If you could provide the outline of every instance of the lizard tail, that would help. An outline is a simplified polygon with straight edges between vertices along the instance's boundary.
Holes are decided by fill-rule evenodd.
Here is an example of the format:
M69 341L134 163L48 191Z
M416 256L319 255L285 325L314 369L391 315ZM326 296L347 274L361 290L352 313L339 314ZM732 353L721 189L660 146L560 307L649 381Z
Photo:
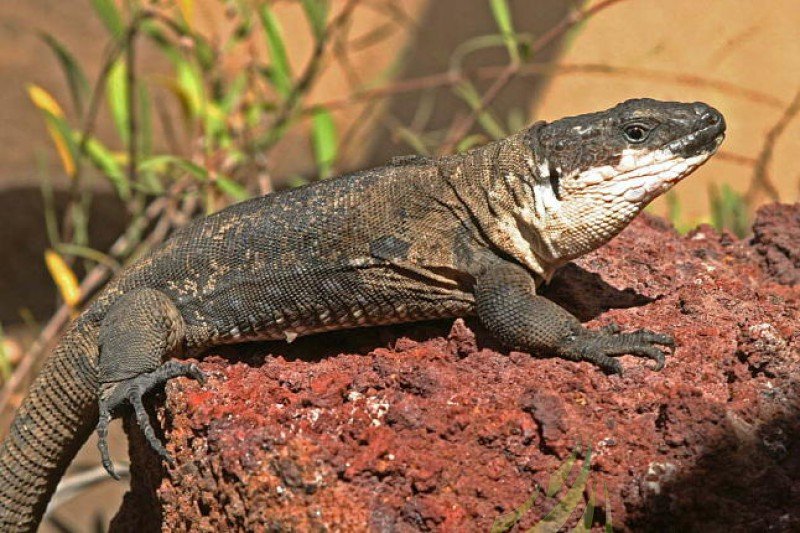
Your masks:
M97 397L97 348L95 327L74 324L44 366L31 388L28 396L18 411L6 438L0 447L0 532L22 532L35 531L46 509L49 500L64 471L96 425L98 416Z

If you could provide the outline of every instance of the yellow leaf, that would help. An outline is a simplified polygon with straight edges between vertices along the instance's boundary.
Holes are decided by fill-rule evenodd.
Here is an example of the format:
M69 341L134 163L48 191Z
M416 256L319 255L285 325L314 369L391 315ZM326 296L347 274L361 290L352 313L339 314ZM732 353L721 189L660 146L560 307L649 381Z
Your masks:
M47 91L36 85L30 84L28 88L29 97L36 107L45 112L48 132L53 141L65 172L70 177L74 177L76 171L76 167L72 153L62 133L56 125L56 121L60 121L64 116L63 110L57 102Z
M194 4L194 0L178 0L178 6L182 16L188 27L192 29L193 22Z
M45 251L45 259L46 265L50 274L57 286L62 297L67 305L72 308L76 307L80 300L80 290L77 278L72 270L58 253L50 248Z
M29 84L27 88L31 100L38 108L47 112L57 117L63 117L64 114L62 109L54 98L44 89L34 84Z
M75 163L69 150L59 132L53 125L48 124L47 129L54 143L60 158L65 172L70 178L74 178L76 171Z

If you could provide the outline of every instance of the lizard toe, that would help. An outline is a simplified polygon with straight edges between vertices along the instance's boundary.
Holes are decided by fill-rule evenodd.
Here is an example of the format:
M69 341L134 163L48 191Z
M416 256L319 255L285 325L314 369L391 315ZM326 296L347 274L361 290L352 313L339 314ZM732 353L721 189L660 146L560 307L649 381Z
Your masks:
M665 367L666 357L664 351L656 346L663 346L674 349L675 343L671 336L646 330L638 330L630 333L620 333L613 335L601 333L603 337L600 342L605 353L610 356L619 356L629 354L650 359L657 363L651 368L657 372Z
M640 329L629 334L630 336L635 338L641 342L666 346L670 348L674 348L675 344L674 338L672 336L655 332L645 329Z
M102 465L107 472L113 479L120 480L120 476L115 471L109 452L107 438L109 425L112 419L110 411L104 406L104 402L100 401L100 413L98 423L96 430L98 435L98 448L100 452Z
M195 380L202 384L206 381L205 375L196 364L173 360L169 360L153 371L144 373L124 381L104 385L105 393L101 395L100 406L100 413L97 429L99 438L98 445L101 455L102 464L108 473L115 479L120 479L114 470L107 444L108 425L116 412L126 405L130 406L133 410L136 422L151 448L163 459L170 464L175 463L159 439L153 426L150 421L150 417L144 405L143 398L150 390L163 385L169 380L179 377L187 377Z
M674 347L674 340L670 336L646 330L640 330L628 333L620 333L617 325L611 325L596 331L584 330L581 334L571 337L569 341L561 346L561 355L573 360L589 361L599 366L605 371L611 373L622 374L622 366L615 358L624 355L633 355L653 360L656 364L651 368L657 372L665 366L666 356L663 350L658 346Z
M142 399L143 393L140 388L133 386L128 390L128 400L133 408L136 421L146 440L153 450L163 459L173 465L173 460L161 442L156 435L155 430L150 421L150 417L146 410Z
M651 368L656 371L660 371L665 366L666 360L664 352L654 346L648 345L643 345L637 346L631 348L629 353L633 355L644 357L653 360L656 364Z
M601 368L605 372L609 374L616 374L622 376L623 372L623 367L619 361L599 351L593 351L589 352L585 352L582 356L582 360L591 362Z

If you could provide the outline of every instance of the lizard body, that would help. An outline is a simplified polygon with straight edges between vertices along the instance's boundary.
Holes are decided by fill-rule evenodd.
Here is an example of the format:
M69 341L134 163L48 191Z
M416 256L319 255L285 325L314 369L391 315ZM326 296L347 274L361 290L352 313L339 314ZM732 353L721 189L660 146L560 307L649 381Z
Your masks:
M5 532L34 530L62 473L93 428L97 426L104 465L114 475L105 442L108 422L124 407L132 406L137 422L156 451L169 459L149 422L141 396L175 376L203 378L197 366L177 360L216 345L259 339L286 339L329 330L476 314L485 326L509 348L593 362L610 372L622 371L615 355L632 354L655 360L657 369L664 365L664 354L657 346L672 346L671 337L643 330L629 333L587 330L570 314L535 291L563 263L597 248L621 231L644 206L709 158L722 141L725 125L720 113L706 105L642 100L631 100L606 111L534 125L514 135L463 154L440 158L400 157L388 165L242 203L197 220L175 233L158 249L125 269L73 324L32 387L0 449L0 524Z

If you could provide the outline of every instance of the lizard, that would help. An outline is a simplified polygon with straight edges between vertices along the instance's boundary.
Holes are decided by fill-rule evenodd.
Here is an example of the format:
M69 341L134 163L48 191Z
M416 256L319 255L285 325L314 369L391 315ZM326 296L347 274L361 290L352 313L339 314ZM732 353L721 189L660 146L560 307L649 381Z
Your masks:
M651 360L658 371L675 342L670 335L646 330L621 332L616 328L589 329L562 307L536 293L562 265L599 247L621 231L643 208L705 162L722 143L726 127L723 116L708 104L632 99L600 112L535 123L512 135L459 154L436 157L401 157L385 165L238 203L186 225L148 255L125 267L76 318L32 385L0 449L0 525L3 531L34 531L63 472L92 431L97 430L103 466L116 477L105 440L110 419L131 412L150 445L166 462L171 460L153 428L141 398L151 390L179 376L205 381L199 366L183 358L198 356L210 346L256 340L287 339L331 330L473 315L508 349L594 363L609 374L623 371L617 356L629 354Z

